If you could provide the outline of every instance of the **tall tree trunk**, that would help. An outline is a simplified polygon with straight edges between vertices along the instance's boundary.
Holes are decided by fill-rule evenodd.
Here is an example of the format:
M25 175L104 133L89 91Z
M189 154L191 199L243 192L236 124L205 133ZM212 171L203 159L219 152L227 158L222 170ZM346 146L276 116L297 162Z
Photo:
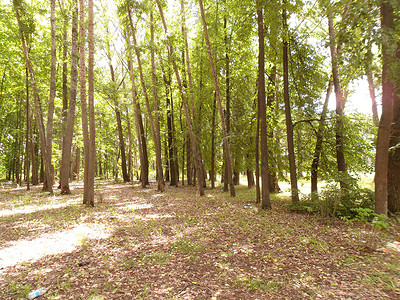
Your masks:
M260 149L259 151L260 145L260 104L257 98L257 113L256 118L257 122L256 131L255 152L255 175L256 195L256 203L261 203L261 198L260 179L260 164L259 160L260 156Z
M217 75L215 67L213 60L208 32L205 16L203 4L202 0L199 0L202 21L203 25L206 44L209 60L213 78L216 95L219 111L221 122L223 137L223 141L225 153L225 163L228 167L226 176L227 176L230 188L230 193L233 198L235 195L235 189L232 176L232 163L230 150L230 146L228 140L227 126L226 125L219 87Z
M50 71L51 69L50 84L50 90L48 108L47 128L46 129L47 135L46 139L47 145L47 154L50 158L51 173L53 173L51 177L51 182L45 180L43 189L48 189L46 185L53 185L54 166L51 163L52 152L53 134L53 126L54 106L54 102L56 90L56 69L57 65L56 48L56 39L55 16L55 0L50 0L51 12L50 16L51 32L51 66Z
M137 92L134 75L133 66L132 52L130 47L128 46L129 58L129 68L131 80L132 90L132 101L134 109L135 119L135 124L136 134L138 142L139 148L139 154L141 174L140 176L142 187L143 189L149 184L148 179L148 164L147 153L146 140L144 134L144 130L140 110L139 105L137 101ZM126 39L129 46L130 44L130 40L127 34Z
M348 183L346 182L347 168L345 159L344 154L344 139L343 134L344 130L344 126L343 121L344 115L343 111L344 107L344 99L340 82L339 67L338 55L336 45L336 39L334 26L333 19L331 12L328 11L328 22L329 30L330 48L332 59L332 72L335 92L336 100L336 149L337 167L340 177L339 181L342 190L346 190L348 187Z
M119 144L121 155L121 164L123 179L124 182L128 182L130 181L128 172L127 171L127 163L125 149L125 143L124 138L121 118L121 114L117 97L118 90L114 90L115 94L113 94L114 102L114 109L116 117L118 133L119 140ZM109 60L109 65L111 77L112 82L116 85L115 73L113 68L111 55L108 51L107 55Z
M86 89L86 69L85 62L86 64L85 51L86 30L85 23L85 0L80 0L80 22L79 37L80 43L80 58L79 62L80 74L80 89L81 111L82 131L84 147L83 151L84 155L84 186L83 203L89 205L88 198L88 176L89 154L89 143L88 120L87 98Z
M164 183L162 171L161 150L161 146L159 138L159 135L157 135L155 122L152 116L152 112L149 101L143 73L141 61L138 46L136 40L136 31L133 25L130 8L128 6L128 12L131 30L136 55L137 59L141 83L143 92L145 99L148 116L150 123L151 130L155 146L156 156L157 171L159 174L157 179L158 183L158 188L161 192L164 191Z
M228 51L228 45L227 24L227 18L228 17L224 16L224 32L225 54L225 66L226 76L225 80L226 90L226 106L225 110L226 124L227 129L228 141L229 143L230 127L230 73L230 63ZM227 176L224 176L224 191L228 192L228 183ZM226 163L224 166L224 173L227 174L228 172L228 167ZM233 181L235 185L235 175L233 171Z
M129 181L132 181L133 179L133 158L132 160L133 153L132 144L133 146L132 139L133 141L132 136L131 127L130 116L128 106L126 106L127 120L128 141L128 173ZM126 96L125 94L125 98L127 98Z
M216 94L214 93L213 109L212 114L212 123L211 142L211 173L210 171L211 188L214 189L215 187L215 181L216 177L215 166L215 140L216 114Z
M391 31L394 26L393 21L394 17L393 12L393 8L390 3L382 2L380 10L381 16L381 26L384 36L382 47L382 111L378 131L375 164L375 213L387 215L388 209L388 172L390 137L391 125L393 118L393 98L395 90L393 83L390 77L390 67L394 62L394 57L393 57L390 49L391 45Z
M311 193L316 196L318 192L318 172L319 162L320 156L322 152L322 146L325 123L328 107L329 100L332 90L333 82L334 81L330 80L328 86L322 112L320 117L318 130L316 136L316 142L311 169Z
M204 176L202 168L202 163L201 158L200 149L197 143L198 139L192 124L192 116L187 103L187 97L185 94L184 89L178 69L174 52L173 46L168 35L168 44L172 62L180 93L181 97L187 124L189 137L187 148L188 158L187 156L188 185L190 185L189 180L189 175L191 171L191 168L189 164L190 158L190 148L192 149L193 153L193 157L197 175L199 178L198 183L199 181L198 187L199 193L202 197L204 194ZM160 4L159 0L156 0L158 6L164 29L165 33L168 32L162 8ZM187 42L185 20L183 14L183 28L185 40L185 44ZM188 72L190 72L190 65L188 61L188 51L186 57ZM193 88L190 74L189 81L189 85ZM193 96L192 89L190 90ZM192 97L192 104L194 100ZM191 147L190 147L189 142L191 143ZM181 2L181 3L183 7L183 2Z
M168 71L168 78L164 71L163 73L163 77L165 88L166 97L167 117L167 131L168 139L167 137L168 143L168 163L170 171L171 176L170 181L170 186L178 186L178 181L176 169L176 154L174 150L175 148L174 128L173 117L173 105L171 85L171 75Z
M147 140L146 133L144 129L143 120L140 107L139 102L137 102L137 109L139 113L139 122L140 134L141 142L143 150L143 169L141 169L141 174L142 186L143 184L145 185L141 187L145 187L149 185L149 164L147 146Z
M283 40L283 66L284 88L285 116L286 118L287 142L289 158L290 179L291 183L291 194L292 202L294 203L299 201L298 189L297 182L297 173L296 169L294 148L293 135L293 125L292 123L291 112L289 94L288 66L288 41L285 35L288 34L287 16L287 12L285 6L287 4L287 0L283 0L283 4L284 6L282 15L283 19L283 27L285 32Z
M261 203L262 209L270 209L271 205L269 191L269 176L268 153L267 131L266 112L266 103L265 80L265 59L264 40L263 17L261 3L257 2L257 16L258 30L259 46L258 69L258 104L260 120L261 150L261 157L262 165L261 169L262 189L262 194Z
M276 160L273 152L269 147L268 151L269 159L269 187L270 193L277 193L281 190L278 183L277 166ZM267 106L272 117L275 109L274 106L276 102L275 96L276 86L276 68L275 64L272 68L271 74L269 77L269 86L267 100ZM270 142L274 143L274 133L273 129L274 125L272 122L268 122L267 126L268 132L268 138Z
M61 194L70 194L69 183L70 172L71 162L71 151L74 128L75 113L76 103L77 89L78 73L78 63L79 59L78 52L78 4L75 0L75 7L73 12L72 25L72 37L71 60L71 72L70 95L69 106L67 118L67 124L63 139L62 160L60 178Z
M400 212L400 146L400 97L398 96L400 93L400 85L397 81L397 88L393 95L393 116L391 128L390 141L389 145L390 149L389 153L388 172L388 209L391 213L395 213ZM400 48L398 52L400 55Z
M88 170L88 174L87 197L86 204L93 207L94 205L94 192L95 170L95 124L94 101L94 19L93 4L93 0L88 0L88 39L89 43L88 48L89 53L88 58L88 99L89 121L89 151Z
M156 157L157 175L158 189L159 191L163 191L165 187L163 176L162 164L161 155L161 140L160 135L159 112L159 104L157 92L157 82L155 60L154 53L155 49L154 38L154 29L153 14L151 10L150 15L150 29L151 33L150 48L151 59L152 79L153 102L153 108L155 112L154 117L155 132L156 136L157 144L155 144L156 149L156 153L160 153Z
M32 90L34 97L35 114L41 142L41 151L45 166L45 175L47 182L52 183L51 164L51 156L48 155L47 146L46 134L43 119L43 114L39 97L36 86L36 82L33 69L31 65L27 49L23 32L23 24L22 24L19 12L18 4L16 0L13 0L13 4L20 33L20 37L26 66L29 72ZM53 193L53 188L52 184L48 184L47 186L43 186L44 190L48 192Z
M30 138L31 126L30 105L29 92L29 86L28 71L26 68L26 172L27 190L30 190L30 158L29 160L31 153L31 142Z

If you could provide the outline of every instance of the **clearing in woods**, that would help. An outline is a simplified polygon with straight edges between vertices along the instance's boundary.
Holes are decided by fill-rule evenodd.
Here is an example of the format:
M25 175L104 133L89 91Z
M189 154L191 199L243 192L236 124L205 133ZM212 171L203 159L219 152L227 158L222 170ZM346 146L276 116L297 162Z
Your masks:
M139 185L119 184L103 181L96 185L96 208L88 208L81 205L82 186L78 183L72 183L72 195L67 196L43 194L38 186L27 192L24 187L4 187L0 189L0 299L19 299L38 287L48 288L42 299L277 299L400 299L400 281L399 222L397 218L390 220L391 230L375 231L370 225L292 212L285 207L289 200L279 195L273 198L273 210L262 212L254 202L254 191L240 185L237 198L231 198L219 189L207 190L205 197L199 197L194 187L168 187L162 195L155 190L155 183L148 189L141 189Z

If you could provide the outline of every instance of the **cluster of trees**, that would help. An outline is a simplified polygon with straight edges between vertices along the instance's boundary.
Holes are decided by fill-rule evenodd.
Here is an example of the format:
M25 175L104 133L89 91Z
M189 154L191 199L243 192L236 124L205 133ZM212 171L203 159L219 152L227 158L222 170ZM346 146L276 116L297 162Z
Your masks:
M318 198L318 180L336 181L344 196L352 187L352 176L376 170L376 213L400 210L400 178L399 115L400 5L394 0L299 1L223 0L170 1L146 0L87 1L80 0L34 1L14 0L0 6L0 176L19 183L37 184L42 180L44 190L51 192L56 179L63 193L70 193L69 180L79 179L83 164L85 186L84 203L93 206L94 178L122 178L125 183L137 178L145 188L151 178L156 178L158 190L163 191L167 181L174 187L180 184L197 185L201 196L208 183L213 189L219 173L225 190L233 196L241 174L246 174L249 187L256 184L257 198L263 208L271 208L270 193L279 191L278 180L290 178L293 202L299 201L297 179L302 176L311 180L311 193ZM368 82L372 105L372 116L345 110L354 81L365 78ZM336 102L335 109L330 111L328 103L333 90ZM382 92L382 112L379 118L377 98Z

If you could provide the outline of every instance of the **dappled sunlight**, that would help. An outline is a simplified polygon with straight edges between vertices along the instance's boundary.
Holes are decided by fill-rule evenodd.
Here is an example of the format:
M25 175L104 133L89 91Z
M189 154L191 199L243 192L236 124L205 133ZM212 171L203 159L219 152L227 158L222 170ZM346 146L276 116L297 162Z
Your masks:
M149 203L141 203L143 204L137 203L131 203L133 204L129 204L119 207L119 208L123 210L135 210L148 209L153 207L153 204Z
M33 262L47 255L53 255L62 253L71 252L84 243L86 239L104 239L110 236L111 230L104 225L96 224L82 224L70 229L55 233L49 234L44 234L37 238L30 240L21 240L10 242L9 246L0 250L0 270L25 262Z
M38 205L28 205L14 208L10 209L4 209L0 210L0 217L10 216L18 214L26 214L33 213L46 210L62 208L71 205L80 203L78 199L71 199L67 201L62 203L54 203Z

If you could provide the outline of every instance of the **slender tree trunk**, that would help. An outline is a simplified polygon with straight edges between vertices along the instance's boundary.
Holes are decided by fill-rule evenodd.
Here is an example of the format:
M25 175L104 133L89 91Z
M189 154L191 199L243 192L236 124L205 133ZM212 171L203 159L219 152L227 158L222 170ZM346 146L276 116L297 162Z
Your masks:
M119 144L121 155L121 164L123 179L124 182L129 182L130 180L129 175L127 169L127 163L125 149L125 143L124 138L121 118L121 114L117 97L118 90L115 90L115 94L113 95L114 101L114 109L116 117L118 133L119 140ZM114 84L116 84L115 74L114 69L112 63L111 55L112 54L108 53L107 54L109 61L109 66L111 75L111 79Z
M88 172L88 184L87 188L88 192L87 194L88 196L86 204L93 207L94 205L94 192L95 170L95 125L94 102L94 19L93 4L93 0L88 0L88 39L89 43L88 48L89 53L88 62L88 99L89 121L89 149Z
M283 42L283 66L284 88L284 92L285 112L286 120L287 140L289 159L290 178L291 184L292 202L294 203L299 201L297 181L297 173L296 169L294 148L293 135L293 125L292 123L291 112L289 94L288 66L288 43L287 38L284 37ZM284 6L282 15L283 19L283 27L285 32L288 33L287 18L287 14L286 9ZM282 4L286 5L286 0L284 0Z
M224 32L225 54L225 69L226 75L225 79L226 91L226 123L228 139L228 142L230 142L229 136L230 134L230 114L231 116L230 107L230 61L228 51L228 45L227 24L227 18L228 17L224 16ZM228 183L227 176L225 176L224 179L224 191L228 192ZM235 175L235 172L233 172L233 182L236 186L237 185L236 181L237 179ZM227 164L225 164L224 167L224 172L226 175L228 171L227 168Z
M29 87L28 71L26 68L26 172L27 190L30 190L30 164L31 146L30 135L31 125L30 108Z
M51 69L50 84L50 90L48 108L47 128L46 129L47 135L46 139L47 145L47 154L50 158L50 164L52 173L54 174L54 167L51 163L52 152L53 134L53 126L54 106L54 102L56 90L56 69L57 65L56 48L56 39L55 16L55 0L50 0L51 12L50 16L51 32L51 66L50 71ZM54 180L52 175L50 182L45 180L44 184L44 189L48 190L45 185L51 185L52 187Z
M274 132L273 130L275 122L276 122L273 117L274 111L275 110L274 106L276 102L275 96L276 86L276 68L275 64L272 68L271 74L269 77L269 86L267 100L267 106L270 113L270 117L274 120L272 125L272 122L268 122L267 126L268 134L268 138L269 142L274 143ZM277 165L275 157L273 152L269 147L268 151L269 159L269 187L270 193L279 193L280 189L278 182L277 169Z
M216 94L214 93L213 109L212 114L212 124L211 143L211 171L210 176L211 184L211 188L214 189L215 187L216 172L215 171L215 137L216 117Z
M152 86L154 105L154 112L155 110L154 119L155 131L157 143L155 146L157 148L156 151L157 155L156 156L157 173L158 191L164 191L165 185L163 177L162 163L161 156L161 140L160 135L159 112L159 107L157 91L157 82L155 62L154 51L155 51L154 36L154 31L153 14L151 10L150 15L150 27L151 35L150 48L151 60L152 76L152 80L153 88Z
M340 179L339 180L342 191L348 189L348 185L345 179L347 174L347 168L345 159L344 154L344 139L343 135L344 127L343 121L344 115L343 111L344 107L344 99L341 86L340 80L337 49L336 46L336 39L334 26L333 22L333 18L330 11L328 14L329 35L330 43L330 48L332 59L332 70L333 78L336 100L336 148L337 168L339 172Z
M60 178L61 194L70 194L69 184L69 180L71 169L71 151L74 128L75 115L76 101L77 92L78 72L78 63L79 59L78 52L79 52L78 45L78 4L79 3L75 2L75 7L73 12L72 29L72 38L71 61L71 72L70 95L69 106L67 118L67 124L65 134L64 132L62 155L62 161Z
M216 70L213 60L208 32L205 16L203 4L202 0L199 0L202 21L203 25L206 44L209 60L214 82L214 86L218 105L221 122L222 127L224 150L225 148L225 163L228 167L226 176L227 176L230 188L230 193L233 198L235 195L235 189L232 176L232 163L230 150L230 146L228 140L227 126L226 125L222 103Z
M85 11L84 0L80 0L80 27L79 31L80 39L79 37L80 43L80 61L80 90L81 110L82 130L84 147L83 151L84 155L84 186L83 203L89 205L88 198L88 176L89 154L89 143L88 120L87 98L86 91L86 74L85 41L86 37L85 30L86 32L85 21Z
M316 196L318 192L318 172L319 162L320 156L322 152L322 146L325 123L328 107L329 100L332 90L333 82L334 81L330 80L328 86L326 94L325 102L324 103L323 108L319 122L319 125L316 137L316 142L311 169L311 193Z
M144 188L149 184L148 179L148 164L147 153L146 140L144 135L144 131L139 105L137 101L137 92L134 75L133 66L132 52L130 47L128 47L129 57L129 68L131 80L132 88L132 101L134 109L135 119L135 124L136 134L138 142L139 148L139 154L141 174L140 176L141 180L142 188ZM128 36L126 36L127 44L130 45L130 40Z
M164 182L162 173L161 148L159 137L159 135L157 135L155 122L152 116L152 112L148 98L147 93L142 67L139 50L137 45L136 38L136 32L132 20L130 8L128 6L128 12L133 41L139 69L140 79L144 96L145 98L147 111L153 138L155 146L156 156L157 171L159 174L157 179L158 183L158 188L161 192L164 191Z
M367 78L369 89L369 91L372 103L372 107L373 119L375 126L379 127L379 119L377 110L377 106L375 90L375 85L373 81L372 73L373 72L369 71L367 73Z
M193 152L193 156L195 167L197 171L197 175L199 178L199 182L198 187L199 193L202 197L204 194L204 177L201 158L200 149L197 143L198 139L197 135L193 128L192 121L192 116L187 103L187 97L185 94L183 86L176 61L175 53L171 42L168 37L168 44L172 62L180 93L186 119L186 123L188 128L189 138L187 148L187 157L188 185L190 185L189 180L189 175L191 171L191 168L189 164L190 160L190 147ZM164 29L165 33L168 32L162 8L159 1L160 0L156 0L158 6ZM183 14L183 27L185 42L187 42L185 20ZM193 86L191 80L191 74L189 80L191 94L193 95ZM190 72L190 65L188 61L188 51L186 60L187 62L188 72ZM193 96L192 98L192 104L194 101ZM191 148L189 143L189 142L191 143Z
M128 173L129 181L132 181L133 179L133 175L132 171L133 167L133 162L132 158L133 154L132 147L132 139L131 124L130 119L128 106L126 106L127 120L128 141ZM125 98L127 98L126 96L125 94Z
M258 27L259 47L258 68L259 72L258 77L258 104L260 120L261 150L261 157L262 165L261 169L262 189L262 194L261 203L262 209L270 209L271 205L269 191L269 176L268 153L267 131L266 112L266 103L265 80L265 59L264 40L263 17L261 4L257 2L257 19Z
M390 51L391 43L390 33L389 31L393 29L393 21L394 17L393 12L393 8L389 3L383 2L380 9L381 15L381 27L383 31L384 37L382 45L382 111L378 131L375 164L375 213L387 215L388 209L388 172L390 137L391 125L393 118L393 98L395 90L390 75L390 65L394 63L392 55Z
M22 45L22 48L26 65L30 76L31 86L34 97L35 112L37 124L39 130L39 134L41 142L41 149L42 155L45 165L45 175L47 182L52 183L51 166L51 156L48 155L48 150L45 129L43 119L43 114L39 97L36 86L36 82L33 69L31 65L27 49L23 32L23 24L21 23L17 1L13 0L13 4L20 33L20 37ZM48 184L47 186L43 186L44 190L48 192L53 193L53 188L52 184Z
M141 142L143 149L143 160L144 158L143 165L143 170L142 168L143 173L141 174L142 186L143 184L145 185L141 187L145 187L149 185L149 164L147 146L147 139L146 134L144 129L143 120L140 107L138 101L137 103L137 107L139 114L139 122L140 134Z
M176 155L174 149L175 146L173 116L173 104L172 100L171 81L171 75L169 71L168 76L164 73L163 76L165 87L166 96L167 116L167 127L168 133L167 131L168 139L167 137L168 143L168 163L170 170L171 175L170 182L170 186L177 186L178 182L176 168Z

